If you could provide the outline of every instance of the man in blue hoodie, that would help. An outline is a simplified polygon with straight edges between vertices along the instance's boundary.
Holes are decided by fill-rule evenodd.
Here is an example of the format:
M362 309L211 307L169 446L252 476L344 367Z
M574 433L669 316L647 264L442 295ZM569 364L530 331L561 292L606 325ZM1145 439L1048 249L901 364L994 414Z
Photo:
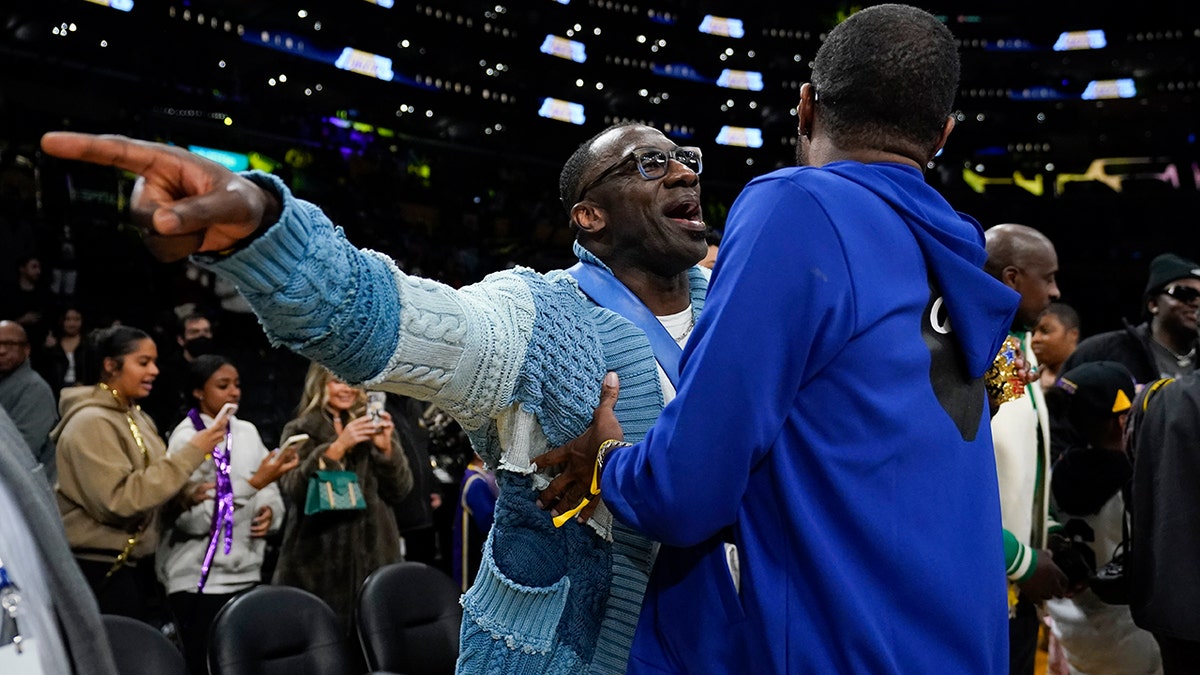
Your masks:
M811 82L801 87L798 166L752 180L730 211L706 306L682 357L679 392L641 442L625 448L610 441L622 435L608 409L616 400L616 375L609 375L590 432L537 461L539 465L568 461L567 471L540 496L547 507L568 513L599 473L599 495L618 519L662 542L645 596L628 672L855 673L1006 673L1008 627L1000 513L983 375L999 351L1016 310L1018 295L984 272L984 235L979 223L956 212L922 176L955 125L951 112L960 70L954 37L934 16L913 7L881 4L856 13L832 31L816 55Z

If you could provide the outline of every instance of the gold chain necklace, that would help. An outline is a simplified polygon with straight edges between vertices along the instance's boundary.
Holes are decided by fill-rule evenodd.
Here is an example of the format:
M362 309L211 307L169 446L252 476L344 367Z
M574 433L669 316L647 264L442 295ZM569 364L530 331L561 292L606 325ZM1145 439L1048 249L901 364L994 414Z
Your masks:
M135 442L142 454L145 466L149 466L150 458L139 427L132 415L131 408L123 402L118 392L104 383L99 383L100 388L111 393L113 397L124 410L129 428ZM112 566L106 574L106 579L114 574L126 564L130 555L136 546L139 536L151 520L147 518L138 529L129 537L123 550L117 556Z

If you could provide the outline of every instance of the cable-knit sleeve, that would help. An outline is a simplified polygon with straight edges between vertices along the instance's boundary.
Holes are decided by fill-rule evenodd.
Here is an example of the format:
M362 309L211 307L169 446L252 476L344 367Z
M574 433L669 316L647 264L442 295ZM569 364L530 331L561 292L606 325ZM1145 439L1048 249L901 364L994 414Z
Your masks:
M316 205L295 198L278 177L253 171L246 177L280 195L283 207L279 221L241 251L227 257L195 256L196 263L231 280L253 308L273 345L284 346L322 364L348 382L372 386L439 403L466 428L476 428L512 401L516 380L533 325L533 300L518 274L498 273L475 285L461 289L404 274L388 256L353 246Z

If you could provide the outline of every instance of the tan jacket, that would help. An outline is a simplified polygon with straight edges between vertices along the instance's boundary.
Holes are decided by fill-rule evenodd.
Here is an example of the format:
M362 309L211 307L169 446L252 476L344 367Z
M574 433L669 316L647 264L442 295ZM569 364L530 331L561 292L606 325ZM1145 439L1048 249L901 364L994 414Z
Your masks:
M110 561L124 548L131 534L142 530L130 559L135 561L155 551L159 535L159 508L180 492L193 472L205 459L205 451L190 443L177 454L167 455L165 444L151 419L136 405L129 411L140 431L149 459L148 465L134 438L124 409L110 392L93 385L62 389L59 408L62 420L50 433L57 446L58 481L56 487L57 500L70 546L80 558Z

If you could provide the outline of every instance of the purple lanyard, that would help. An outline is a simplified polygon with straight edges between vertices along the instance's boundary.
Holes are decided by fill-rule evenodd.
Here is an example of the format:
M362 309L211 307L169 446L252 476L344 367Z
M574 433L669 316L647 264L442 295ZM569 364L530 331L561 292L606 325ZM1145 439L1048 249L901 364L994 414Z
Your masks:
M222 531L224 532L224 554L229 555L231 550L234 522L234 502L232 485L229 473L230 457L232 442L232 421L231 419L225 437L224 447L218 445L211 454L216 471L216 503L211 524L209 542L201 568L197 590L202 593L206 582ZM187 413L197 432L206 428L198 410L194 408Z

